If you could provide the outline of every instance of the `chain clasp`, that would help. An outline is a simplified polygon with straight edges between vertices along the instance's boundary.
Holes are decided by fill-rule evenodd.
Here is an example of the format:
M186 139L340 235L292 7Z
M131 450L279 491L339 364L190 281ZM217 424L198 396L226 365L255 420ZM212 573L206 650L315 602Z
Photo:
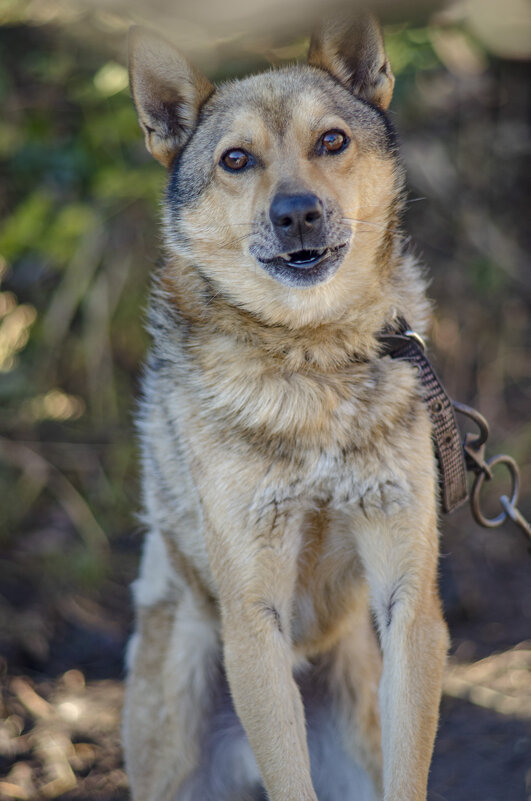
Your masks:
M475 473L475 477L470 496L471 509L474 518L479 525L489 528L496 528L500 526L509 518L518 525L531 544L531 526L517 507L520 487L520 478L518 465L512 457L501 453L486 460L485 455L486 445L489 434L489 427L485 418L476 410L462 403L453 401L453 405L456 411L473 421L478 429L477 435L467 431L464 438L463 445L467 469ZM493 479L493 469L497 465L504 465L510 474L511 482L511 496L500 495L501 512L496 517L488 517L483 513L481 505L481 490L485 482Z

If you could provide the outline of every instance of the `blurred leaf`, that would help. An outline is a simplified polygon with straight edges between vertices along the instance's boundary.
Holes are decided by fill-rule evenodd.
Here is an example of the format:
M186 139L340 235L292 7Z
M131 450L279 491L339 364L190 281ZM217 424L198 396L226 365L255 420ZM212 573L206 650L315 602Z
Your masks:
M73 258L79 246L80 241L83 235L97 224L98 218L93 208L87 203L75 203L59 210L43 239L40 250L59 265L65 264Z
M484 295L491 296L502 289L505 283L505 274L494 261L484 258L479 258L470 263L470 274L473 285L476 290Z
M129 81L127 69L123 66L113 61L109 61L99 70L94 77L94 84L96 88L103 96L108 97L126 89L129 85Z
M0 253L8 262L12 262L17 258L32 249L38 248L41 238L45 235L53 206L52 198L47 193L37 189L26 197L0 228Z

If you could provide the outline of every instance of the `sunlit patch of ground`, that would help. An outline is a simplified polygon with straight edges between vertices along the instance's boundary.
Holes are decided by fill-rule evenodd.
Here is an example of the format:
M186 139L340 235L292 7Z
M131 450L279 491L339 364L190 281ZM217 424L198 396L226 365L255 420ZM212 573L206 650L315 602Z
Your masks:
M127 782L122 765L120 745L120 719L123 689L118 680L105 680L86 683L83 674L77 670L70 670L57 680L34 683L23 677L5 677L2 690L2 715L4 719L0 726L0 763L6 774L0 781L0 798L28 801L59 798L92 801L123 801L127 796Z
M445 676L440 726L431 773L429 801L531 801L531 642L527 641L507 650L477 661L460 663L451 659Z
M28 801L60 798L73 801L126 801L127 781L123 768L120 747L120 718L123 688L118 679L86 682L80 670L69 670L58 679L35 683L22 676L4 677L2 691L3 721L0 725L0 763L5 775L0 781L0 799ZM526 801L531 800L531 642L523 642L513 648L475 662L450 661L445 678L440 731L435 754L429 797L431 801Z
M501 714L512 716L525 720L531 721L531 641L522 643L515 648L502 653L493 655L474 663L464 664L454 663L449 666L444 683L444 692L447 696L467 700L474 704Z

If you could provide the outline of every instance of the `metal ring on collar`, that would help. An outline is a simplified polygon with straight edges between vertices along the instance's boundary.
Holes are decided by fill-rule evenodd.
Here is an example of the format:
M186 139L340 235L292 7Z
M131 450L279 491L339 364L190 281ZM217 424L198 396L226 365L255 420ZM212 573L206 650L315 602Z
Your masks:
M485 472L478 473L473 485L471 496L471 506L474 518L478 524L488 528L494 528L503 524L508 516L505 510L495 517L490 518L485 516L481 510L480 501L480 492L487 477ZM519 472L517 464L513 458L507 455L497 455L486 461L487 467L492 468L498 464L502 464L506 466L509 472L512 481L511 494L508 504L514 508L517 504L519 493Z
M424 340L421 335L416 332L409 329L403 332L403 336L415 341L419 345L423 351L426 351L426 344Z

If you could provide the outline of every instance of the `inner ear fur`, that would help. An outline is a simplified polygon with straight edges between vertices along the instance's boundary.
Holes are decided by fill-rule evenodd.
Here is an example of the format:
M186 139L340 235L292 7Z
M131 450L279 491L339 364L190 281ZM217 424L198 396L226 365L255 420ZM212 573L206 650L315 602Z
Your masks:
M381 28L375 17L366 11L355 17L330 19L325 22L312 35L308 57L309 64L327 71L354 94L385 110L390 104L395 80L385 50Z
M194 130L201 107L214 90L212 84L175 49L159 35L139 26L135 26L129 32L129 72L131 89L141 127L144 132L146 148L164 167L169 167Z

